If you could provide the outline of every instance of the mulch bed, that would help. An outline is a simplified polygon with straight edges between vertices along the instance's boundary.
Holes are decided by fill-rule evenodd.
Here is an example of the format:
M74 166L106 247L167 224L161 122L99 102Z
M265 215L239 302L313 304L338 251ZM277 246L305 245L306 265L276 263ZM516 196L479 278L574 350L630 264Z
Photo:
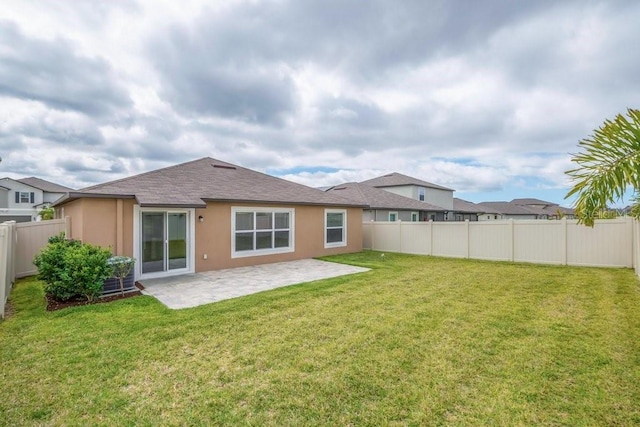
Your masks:
M46 295L44 295L47 303L46 310L49 311L54 311L70 307L81 306L85 305L107 303L109 302L142 295L140 291L130 291L123 294L117 293L97 299L96 301L90 302L85 299L74 299L66 301L58 301ZM141 290L145 288L138 282L135 283L137 288Z

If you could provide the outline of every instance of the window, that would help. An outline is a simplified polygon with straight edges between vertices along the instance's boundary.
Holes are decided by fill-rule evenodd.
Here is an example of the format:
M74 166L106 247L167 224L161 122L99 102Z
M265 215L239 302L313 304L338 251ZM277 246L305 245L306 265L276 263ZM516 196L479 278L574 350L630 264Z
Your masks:
M425 188L420 187L419 190L419 200L421 201L425 201Z
M346 228L346 217L347 215L346 210L339 210L327 209L325 212L325 248L334 247L342 247L347 245Z
M411 221L416 222L419 220L418 213L419 212L411 212Z
M232 208L232 257L239 257L291 252L294 250L293 239L293 225L294 209L262 208Z
M388 221L390 222L394 222L398 220L398 213L396 212L389 212L388 217Z
M15 195L15 203L34 203L34 197L36 195L32 192L16 192Z

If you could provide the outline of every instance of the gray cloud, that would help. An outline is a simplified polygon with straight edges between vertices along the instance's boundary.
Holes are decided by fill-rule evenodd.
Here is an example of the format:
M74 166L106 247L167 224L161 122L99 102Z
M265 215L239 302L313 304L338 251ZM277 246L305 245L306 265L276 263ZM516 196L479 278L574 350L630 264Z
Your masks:
M3 48L0 52L0 94L21 99L39 101L55 109L76 111L91 115L101 115L132 105L127 93L117 79L108 63L104 59L84 57L75 52L73 44L69 40L60 39L53 41L40 40L25 36L16 25L10 22L0 21L0 37L3 41Z

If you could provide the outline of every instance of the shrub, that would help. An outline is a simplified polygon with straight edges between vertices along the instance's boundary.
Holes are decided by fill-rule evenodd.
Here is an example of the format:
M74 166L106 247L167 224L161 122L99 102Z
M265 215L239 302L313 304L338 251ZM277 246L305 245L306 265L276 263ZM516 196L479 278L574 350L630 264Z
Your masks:
M129 274L132 270L135 263L135 259L129 257L123 256L113 256L107 260L107 264L112 267L112 275L119 280L120 288L122 294L124 294L124 280Z
M60 287L60 284L55 284L61 282L61 275L64 270L65 262L64 258L66 253L70 248L79 247L81 242L73 240L68 240L64 238L64 232L50 238L48 246L43 249L34 259L33 263L38 268L39 274L39 279L45 283L45 292L50 295L54 296L56 299L67 300L73 297L76 293L72 290L66 290Z
M110 251L93 245L83 244L79 241L65 239L63 233L49 239L49 244L35 257L34 262L39 272L39 279L45 283L45 290L46 294L60 301L65 301L80 295L91 301L101 294L104 281L112 275L112 267L107 264L107 259L111 256Z
M107 264L107 260L111 255L110 250L87 244L69 248L64 256L64 269L61 275L61 280L64 288L69 289L74 289L76 293L85 296L87 300L92 301L98 297L102 292L104 281L112 276L113 271L111 266Z

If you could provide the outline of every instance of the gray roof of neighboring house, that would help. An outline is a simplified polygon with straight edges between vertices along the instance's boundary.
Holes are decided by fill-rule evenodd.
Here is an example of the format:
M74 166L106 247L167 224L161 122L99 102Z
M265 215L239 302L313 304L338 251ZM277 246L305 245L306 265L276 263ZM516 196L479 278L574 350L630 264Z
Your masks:
M531 198L522 198L518 199L514 199L510 202L519 205L556 205L556 203L545 201L539 199Z
M479 205L472 202L457 198L453 198L453 211L457 212L480 213L485 213L489 212L486 206Z
M376 187L389 187L398 186L413 185L449 191L455 191L455 190L405 175L395 172L386 175L364 181L360 183Z
M363 206L358 202L312 188L215 159L207 157L196 160L85 188L76 192L70 192L68 196L55 204L61 204L74 199L86 197L98 197L135 198L141 206L160 206L205 207L207 201L226 201L260 203L280 203L337 206Z
M527 207L504 201L498 201L496 202L483 202L479 204L481 205L493 209L494 213L497 213L509 215L536 215L540 213L532 210L532 208Z
M331 187L326 192L340 195L356 201L362 204L367 205L372 209L385 209L400 210L423 211L434 211L432 212L446 211L447 209L424 202L399 195L361 183L347 183Z
M57 193L66 193L70 191L74 191L74 189L51 182L40 178L34 177L28 177L15 180L17 181L30 186L41 190L46 192Z

